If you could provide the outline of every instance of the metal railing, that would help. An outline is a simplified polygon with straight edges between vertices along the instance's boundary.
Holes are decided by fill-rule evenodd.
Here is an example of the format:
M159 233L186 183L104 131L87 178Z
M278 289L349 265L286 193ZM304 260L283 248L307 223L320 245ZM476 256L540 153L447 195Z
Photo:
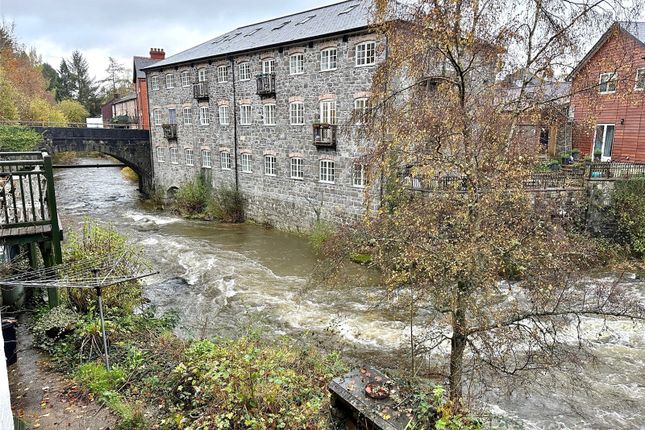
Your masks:
M558 172L536 173L528 175L521 180L518 185L527 190L541 190L552 189L579 188L583 187L585 178L584 171L562 171ZM409 175L403 175L404 184L410 189L414 191L433 192L442 192L451 191L464 192L468 190L468 181L466 177L448 175L435 177L430 179L417 177Z
M261 96L273 95L276 93L275 78L275 73L266 73L262 74L256 76L257 88L257 94Z
M177 125L178 124L175 123L171 124L162 124L163 134L164 132L164 137L169 140L176 140L177 138Z
M326 147L332 147L336 145L337 135L337 125L322 123L314 123L313 126L313 142L315 146Z
M193 94L195 99L209 99L208 82L206 81L199 81L201 82L194 83L193 86Z
M0 227L3 229L53 224L55 211L55 199L51 156L47 153L35 152L0 152ZM55 223L59 223L56 218Z
M621 162L593 162L589 167L588 177L591 179L627 179L637 177L645 177L645 164Z
M39 127L46 128L98 128L113 129L124 128L124 124L119 124L101 123L100 126L96 124L93 124L70 122L35 121L24 121L4 120L0 120L0 126L4 125L9 126ZM132 126L137 124L128 124Z

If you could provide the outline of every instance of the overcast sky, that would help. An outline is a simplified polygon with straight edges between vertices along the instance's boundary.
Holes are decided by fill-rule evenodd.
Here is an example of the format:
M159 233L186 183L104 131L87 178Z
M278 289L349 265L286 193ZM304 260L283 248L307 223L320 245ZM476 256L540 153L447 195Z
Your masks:
M68 58L73 50L79 49L90 63L91 73L98 79L104 78L109 56L115 57L130 69L133 55L147 56L151 47L163 48L168 56L196 45L237 27L324 5L336 3L340 0L236 0L154 0L0 0L0 17L6 21L14 22L17 36L23 44L35 47L44 61L58 68L62 58Z

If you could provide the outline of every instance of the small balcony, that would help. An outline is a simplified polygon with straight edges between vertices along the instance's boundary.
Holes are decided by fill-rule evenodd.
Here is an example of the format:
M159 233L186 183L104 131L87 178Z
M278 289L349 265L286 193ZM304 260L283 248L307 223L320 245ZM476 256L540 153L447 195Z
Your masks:
M275 73L268 73L266 74L261 74L256 76L257 86L257 94L261 96L268 96L275 95L276 91L275 86Z
M177 138L177 124L162 124L163 134L164 132L164 137L168 140L176 140Z
M335 125L324 123L314 123L313 126L313 131L314 145L318 147L323 147L334 148L336 145L337 129L337 125Z
M209 97L208 86L208 82L206 81L202 81L193 84L193 90L194 98L200 100L208 99Z

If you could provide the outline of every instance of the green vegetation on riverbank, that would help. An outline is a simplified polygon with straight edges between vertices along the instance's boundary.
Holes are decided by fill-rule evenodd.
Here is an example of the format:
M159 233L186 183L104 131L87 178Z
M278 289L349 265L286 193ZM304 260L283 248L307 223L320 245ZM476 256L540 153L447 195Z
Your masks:
M106 327L112 368L108 372L103 363L100 323L91 297L74 293L67 295L63 305L53 309L38 309L32 328L35 346L49 353L53 367L71 376L80 387L83 395L93 398L111 409L120 419L117 429L125 430L144 429L325 429L338 428L330 409L330 395L327 386L331 379L346 372L349 368L337 353L324 353L304 340L271 336L252 330L235 339L221 338L191 340L180 339L172 333L178 319L173 315L156 316L153 308L141 308L141 285L129 285L124 295L122 287L110 287L120 294L110 295L110 288L105 288L106 308ZM476 421L454 414L442 391L430 386L410 396L412 410L417 419L417 428L480 429ZM132 248L122 236L112 229L88 222L82 233L72 239L65 250L67 261L77 261L81 264L100 260L110 253L119 253Z
M43 136L30 128L21 126L7 125L0 125L0 151L32 151L38 149L38 146L43 143Z
M244 212L246 204L246 200L240 192L228 187L213 188L204 176L200 176L186 183L179 188L175 194L172 204L172 210L181 216L190 219L214 220L226 223L239 223L244 221Z

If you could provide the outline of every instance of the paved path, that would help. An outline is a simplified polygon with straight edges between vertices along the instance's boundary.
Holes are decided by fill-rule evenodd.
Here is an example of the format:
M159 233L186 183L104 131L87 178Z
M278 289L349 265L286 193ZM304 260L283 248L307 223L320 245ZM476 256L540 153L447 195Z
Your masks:
M47 430L54 429L77 430L107 430L114 427L116 419L109 411L82 395L72 382L65 379L62 374L48 369L46 362L46 356L31 346L32 338L23 322L18 328L18 362L8 368L12 408L15 415L22 416L24 421L28 423L27 429L40 429Z

